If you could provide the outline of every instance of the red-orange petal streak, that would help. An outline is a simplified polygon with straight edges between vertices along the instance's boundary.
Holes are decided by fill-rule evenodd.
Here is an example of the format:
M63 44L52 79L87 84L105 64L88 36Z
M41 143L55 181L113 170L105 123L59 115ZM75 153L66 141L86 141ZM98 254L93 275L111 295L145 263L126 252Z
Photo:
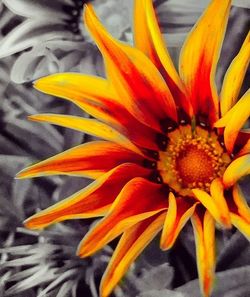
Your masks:
M164 119L168 117L174 121L177 121L176 107L172 96L168 88L160 74L156 68L150 60L138 50L115 40L106 31L97 18L91 6L89 4L85 9L85 22L92 35L95 39L103 54L106 62L107 70L109 77L117 91L117 99L122 101L128 110L138 119L146 125L150 126L156 129L161 130L159 119Z
M94 227L83 239L78 248L78 255L82 257L89 256L97 251L123 232L128 228L149 217L167 208L167 199L161 189L161 185L150 182L148 180L141 178L134 178L124 187L114 202L109 214Z
M26 220L24 225L28 228L33 229L40 229L46 227L51 224L69 219L98 217L106 214L116 197L126 183L135 177L146 177L150 175L150 170L134 164L126 163L128 164L123 164L113 169L109 172L103 175L88 186L69 197L44 210L39 212Z
M87 75L83 75L78 73L60 73L58 74L54 74L40 79L35 82L35 88L42 92L69 100L77 105L91 115L115 128L125 135L138 145L151 149L157 149L157 146L155 142L156 132L150 127L144 125L128 112L123 105L121 101L119 104L116 100L116 94L111 85L107 80L100 78Z
M162 212L164 213L157 214L136 224L130 228L125 231L120 240L111 259L107 268L104 275L103 275L100 287L100 297L108 297L113 289L117 284L128 269L131 264L138 256L142 251L153 239L161 229L165 219L166 212Z
M190 202L181 198L176 199L173 193L169 193L169 205L167 213L165 220L161 238L161 248L164 250L170 249L174 244L178 235L187 222L193 214L197 203Z
M184 110L187 115L192 116L192 108L190 102L187 98L185 94L185 88L173 63L160 30L154 10L153 5L151 0L135 0L134 23L134 34L135 46L146 54L159 70L164 78L172 94L177 105L180 109Z
M211 125L218 119L219 104L217 91L215 85L215 72L220 50L224 35L229 13L231 1L227 0L220 1L212 0L210 4L189 35L181 51L179 72L184 82L191 97L194 112L201 121Z
M85 177L95 178L121 164L128 162L142 164L144 159L139 155L115 143L104 141L93 141L95 142L86 143L73 148L27 168L18 173L17 178L27 178L41 176L64 174L64 175L87 176Z
M68 115L48 114L38 114L30 116L29 115L29 119L34 121L43 122L49 123L72 129L86 133L102 139L117 143L124 147L137 153L143 155L139 148L132 143L129 139L108 125L94 119L85 118L81 117Z
M230 228L231 226L229 223L230 221L226 215L225 213L225 209L220 209L220 204L223 204L223 196L222 196L218 193L214 193L215 197L213 197L206 192L200 189L193 189L192 191L197 199L209 212L212 216L222 227L226 228Z
M213 218L207 210L202 218L196 212L191 219L194 231L196 247L197 266L198 270L200 285L201 289L203 293L204 297L209 297L212 290L213 285L214 281L215 261L215 224Z
M224 186L221 178L217 178L213 180L211 184L210 191L212 197L220 213L220 219L223 223L223 227L224 226L227 228L232 228L230 218L228 205L226 200L224 196Z

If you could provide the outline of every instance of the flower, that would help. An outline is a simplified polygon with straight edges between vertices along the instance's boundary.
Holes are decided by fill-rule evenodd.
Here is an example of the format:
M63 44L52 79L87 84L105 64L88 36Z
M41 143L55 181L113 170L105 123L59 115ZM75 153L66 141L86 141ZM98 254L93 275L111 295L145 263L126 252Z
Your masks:
M3 0L5 6L3 12L8 13L18 19L14 23L11 18L4 15L1 23L7 27L3 22L9 19L8 30L4 37L0 42L0 58L2 58L16 53L20 54L13 66L11 73L11 80L17 83L24 83L55 72L72 71L79 72L84 58L88 55L90 60L98 60L96 49L91 42L84 25L81 20L83 9L83 4L89 1L78 0L50 1L46 0L42 3L31 1L15 1ZM125 31L129 29L130 23L128 20L128 3L121 1L92 1L100 15L102 20L118 38L123 37ZM34 18L34 11L37 12ZM119 18L120 15L124 16Z
M109 257L110 251L106 251L96 257L80 262L74 251L74 246L79 240L79 233L71 227L59 225L52 230L43 232L39 234L33 231L29 231L25 244L8 246L0 249L1 261L1 282L0 287L3 291L5 296L44 296L48 294L51 296L68 296L69 292L73 296L80 294L87 294L87 296L97 296L94 279L100 274L100 267L104 266ZM27 231L19 228L19 233ZM90 289L86 284L91 284Z
M171 248L184 225L191 219L195 237L198 272L202 294L210 297L214 281L215 259L215 224L222 228L229 229L235 226L248 238L250 237L250 211L237 181L250 173L250 145L249 130L242 129L250 113L249 107L250 95L249 89L238 101L239 93L249 60L250 33L246 38L239 52L232 62L225 76L219 97L215 85L215 71L232 1L212 1L187 38L181 52L178 74L164 45L151 0L135 0L134 37L136 46L132 47L114 39L101 24L90 4L85 7L85 22L103 55L106 67L107 79L72 73L55 74L35 81L35 87L40 91L72 101L98 120L66 115L45 114L31 115L30 120L50 123L84 132L104 139L83 144L27 168L18 174L18 178L24 178L60 174L93 178L93 183L66 199L36 214L25 221L26 228L39 229L64 220L79 218L104 217L89 231L80 244L77 252L80 257L87 257L98 251L115 238L122 235L100 285L100 297L108 296L135 259L156 235L162 229L160 245L163 250Z
M66 47L69 47L69 42L71 42L73 46L80 48L84 45L83 41L88 38L84 27L81 21L83 4L89 2L86 0L74 0L52 1L46 0L41 3L28 0L29 1L3 0L4 5L15 14L23 18L22 22L7 34L7 36L1 41L0 46L1 52L0 56L3 57L17 53L41 43L53 40L56 40L63 44L61 45L62 49L64 40ZM109 23L117 19L117 14L121 11L126 12L127 7L121 0L118 7L114 2L107 4L105 0L100 3L94 1L95 6L100 11L105 22ZM118 38L119 38L128 27L129 22L124 18L116 25L120 27ZM107 9L110 9L110 4L113 12L107 16Z

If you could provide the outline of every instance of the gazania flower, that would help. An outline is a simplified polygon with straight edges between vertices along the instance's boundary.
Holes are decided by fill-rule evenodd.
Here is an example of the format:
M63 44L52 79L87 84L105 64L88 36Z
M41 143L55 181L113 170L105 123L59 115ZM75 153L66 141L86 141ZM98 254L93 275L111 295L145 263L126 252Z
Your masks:
M75 296L83 294L89 296L96 296L95 279L100 273L98 270L105 265L110 253L107 250L90 260L79 262L79 258L75 256L74 246L79 240L79 232L71 227L59 225L52 230L43 232L40 235L33 231L30 232L29 236L26 240L25 244L13 244L9 247L0 248L1 276L1 282L0 287L5 296L45 296L49 293L49 296ZM91 284L90 288L86 287L89 282ZM24 231L20 228L19 232Z
M83 4L89 2L88 0L74 0L52 1L46 0L41 3L32 1L3 0L4 5L15 14L23 18L23 22L10 31L4 39L0 43L0 48L1 50L0 57L4 57L21 51L46 41L57 40L63 48L63 41L68 48L71 41L77 48L83 46L83 40L87 38L86 32L81 20L83 11ZM93 1L98 10L100 10L102 19L108 24L116 23L116 30L119 26L119 35L116 37L120 37L128 27L128 22L124 16L119 23L117 21L117 16L119 12L125 13L127 7L122 0L117 7L115 1L107 3L104 1ZM109 14L107 16L107 10L109 10Z
M72 101L98 120L65 115L43 114L30 116L31 120L50 123L82 131L103 139L80 145L25 169L18 174L18 178L24 178L58 174L89 177L95 179L89 186L70 197L34 215L25 222L26 228L39 229L60 221L77 218L104 217L92 228L79 245L77 254L81 257L87 257L99 250L115 238L122 235L100 285L100 296L107 297L135 259L161 229L160 247L164 250L171 248L184 225L191 219L195 235L198 270L202 295L209 296L213 287L215 264L215 225L227 229L235 225L246 237L250 237L250 211L237 181L250 172L250 144L249 131L241 130L249 116L250 91L246 92L238 101L240 89L249 60L250 42L249 34L226 74L220 95L217 94L214 80L216 67L229 13L231 1L212 1L187 38L181 53L178 74L175 69L163 41L151 1L147 0L135 0L134 36L135 46L131 47L112 38L99 21L90 5L85 8L85 23L100 49L105 60L107 79L72 73L57 74L37 80L34 86L39 90Z

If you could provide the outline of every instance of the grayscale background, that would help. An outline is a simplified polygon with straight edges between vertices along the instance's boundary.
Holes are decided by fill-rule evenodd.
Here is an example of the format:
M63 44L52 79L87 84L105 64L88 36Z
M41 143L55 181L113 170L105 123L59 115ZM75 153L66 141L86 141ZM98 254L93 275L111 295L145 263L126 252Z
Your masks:
M14 180L15 174L26 165L46 158L83 142L91 140L89 136L74 131L45 124L34 123L27 120L27 115L45 112L89 116L83 114L81 110L66 101L39 93L32 86L32 81L38 78L52 73L69 71L87 73L104 76L103 65L101 55L89 36L82 21L82 7L84 1L75 0L0 0L0 296L31 297L98 297L98 288L100 279L116 245L116 241L94 256L87 259L80 259L75 256L76 246L95 220L71 221L58 224L40 233L24 229L22 223L25 218L82 188L89 183L88 179L67 177L40 178L29 180ZM168 252L160 252L158 238L148 247L133 265L112 296L121 297L199 297L193 234L189 224L184 229L173 249ZM250 297L250 245L238 231L232 230L224 232L217 231L217 270L214 297ZM156 0L155 5L164 37L167 41L170 52L177 66L180 48L187 34L206 6L208 0ZM250 26L250 0L233 1L228 28L217 73L217 84L219 89L228 65L239 49ZM132 22L133 0L94 0L93 3L100 18L114 36L132 44L131 26ZM242 92L249 88L250 72L248 71Z

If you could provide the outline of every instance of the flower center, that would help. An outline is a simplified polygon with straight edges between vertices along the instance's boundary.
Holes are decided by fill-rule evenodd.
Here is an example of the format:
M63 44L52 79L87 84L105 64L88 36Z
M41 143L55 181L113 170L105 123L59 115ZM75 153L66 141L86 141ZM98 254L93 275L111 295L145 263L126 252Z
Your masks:
M228 154L224 152L223 148L218 141L218 136L213 132L209 132L199 127L196 127L195 131L192 131L190 126L183 126L168 134L169 142L166 151L160 153L160 158L157 164L157 167L164 182L171 188L180 194L187 195L191 193L191 189L196 188L200 188L206 191L209 191L211 181L217 177L222 177L227 165L231 160Z
M176 158L175 157L176 168L178 172L179 176L182 181L182 183L188 186L190 184L206 183L211 181L211 178L214 174L214 165L213 159L211 153L206 152L206 149L197 147L199 145L191 144L187 144L178 152Z

